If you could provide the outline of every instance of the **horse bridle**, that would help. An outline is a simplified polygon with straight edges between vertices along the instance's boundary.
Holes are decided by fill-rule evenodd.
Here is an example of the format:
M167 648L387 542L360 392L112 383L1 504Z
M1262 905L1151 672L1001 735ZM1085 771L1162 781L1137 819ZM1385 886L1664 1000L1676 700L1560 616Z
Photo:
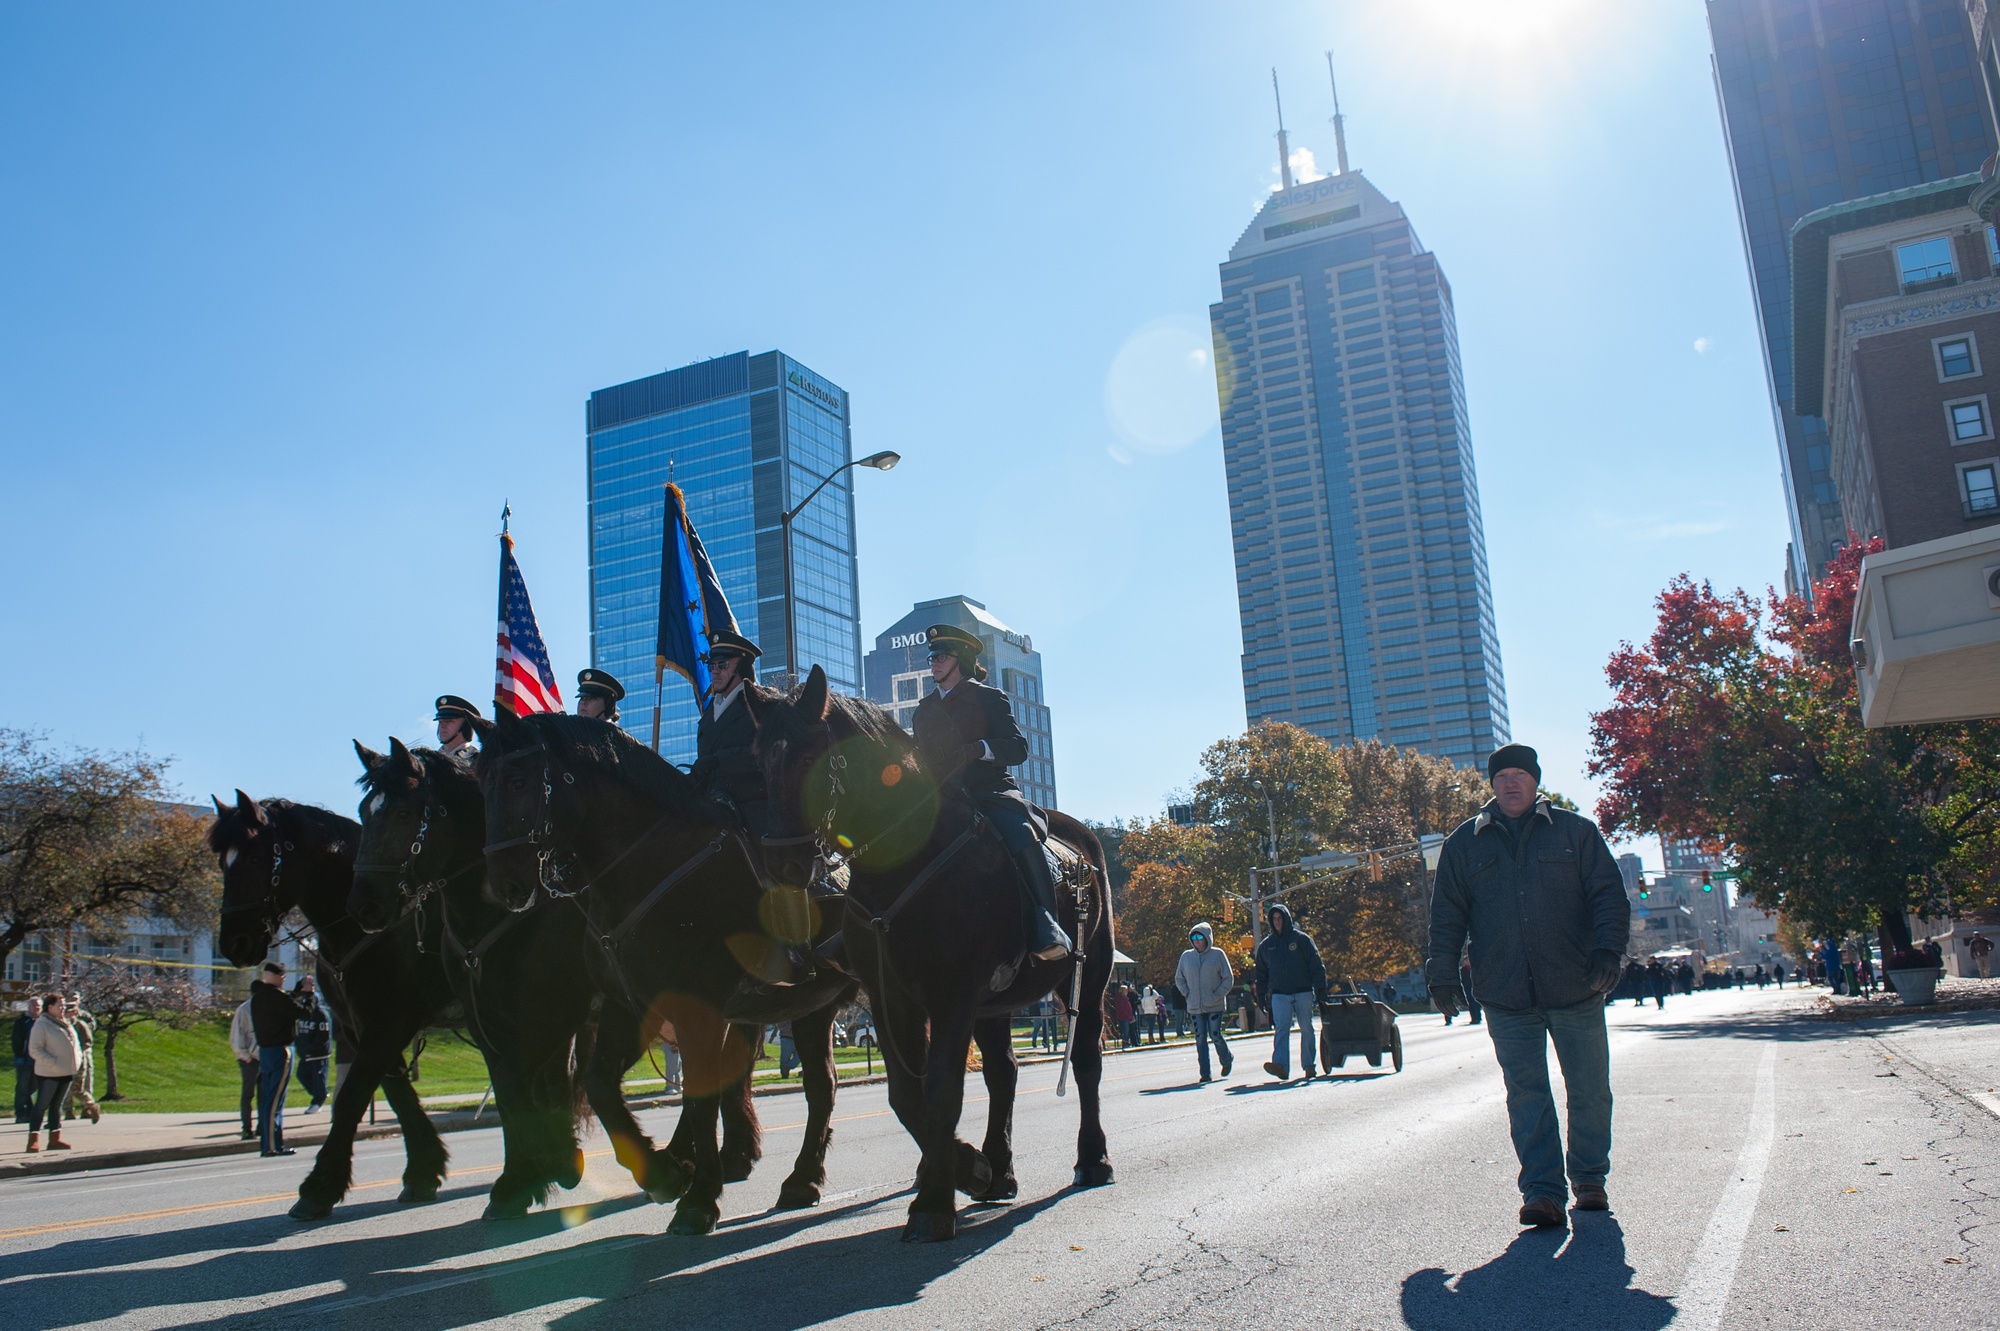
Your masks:
M487 858L524 845L536 848L539 887L552 898L574 897L583 887L565 891L560 889L574 867L574 852L556 845L553 817L553 766L565 785L575 786L575 775L557 766L545 740L538 734L536 745L503 752L496 759L496 780L501 766L524 755L539 752L542 758L540 826L532 816L527 834L485 844L483 852ZM533 905L532 894L520 908L508 907L518 914Z
M415 937L418 954L424 953L424 905L427 898L440 891L454 878L482 865L484 861L474 861L433 878L413 884L411 880L416 861L424 855L434 807L440 818L449 817L449 810L433 803L428 777L424 781L424 801L420 818L420 826L405 858L398 864L355 862L355 874L397 872L398 890L402 904L395 917L380 929L368 931L372 934L390 931L413 916L416 923Z
M224 905L220 913L223 918L256 912L265 933L271 937L274 945L289 942L297 943L306 936L306 931L297 930L281 931L284 918L293 907L278 908L277 901L281 883L284 851L295 849L294 843L278 839L273 827L269 843L272 855L272 866L268 891L258 900L250 904Z

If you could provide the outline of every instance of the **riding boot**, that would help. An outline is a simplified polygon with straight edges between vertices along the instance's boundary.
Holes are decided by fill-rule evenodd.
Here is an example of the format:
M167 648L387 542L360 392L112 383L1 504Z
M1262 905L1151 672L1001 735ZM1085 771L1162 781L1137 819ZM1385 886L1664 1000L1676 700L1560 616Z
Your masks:
M1045 852L1039 844L1032 844L1025 849L1013 852L1012 857L1022 889L1024 922L1028 938L1027 952L1036 960L1053 961L1066 957L1072 950L1071 940L1054 918L1054 884Z

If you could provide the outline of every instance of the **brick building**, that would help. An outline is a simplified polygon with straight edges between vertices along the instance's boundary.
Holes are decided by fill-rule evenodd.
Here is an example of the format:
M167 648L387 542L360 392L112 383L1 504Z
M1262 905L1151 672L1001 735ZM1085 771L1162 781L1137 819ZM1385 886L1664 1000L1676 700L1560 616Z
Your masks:
M1843 520L1861 538L1879 536L1893 549L2000 524L2000 437L1993 412L2000 403L2000 279L1994 232L1968 204L1980 177L1967 175L1826 207L1803 217L1792 230L1795 412L1826 419Z

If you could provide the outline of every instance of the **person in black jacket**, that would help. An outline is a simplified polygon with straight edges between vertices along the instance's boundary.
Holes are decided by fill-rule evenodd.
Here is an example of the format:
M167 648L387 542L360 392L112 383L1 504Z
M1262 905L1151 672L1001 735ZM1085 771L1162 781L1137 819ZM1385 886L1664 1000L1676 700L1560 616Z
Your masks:
M1294 1020L1299 1028L1301 1062L1306 1082L1316 1077L1317 1050L1314 1034L1314 1016L1318 1006L1326 1001L1327 977L1323 961L1312 938L1294 924L1287 906L1274 902L1267 911L1268 933L1255 949L1253 983L1259 1000L1272 1014L1273 1056L1264 1066L1267 1073L1281 1081L1289 1079L1288 1036Z
M316 992L316 981L312 975L304 975L298 980L292 996L303 1010L296 1027L294 1048L296 1073L301 1086L311 1095L311 1101L304 1112L309 1114L318 1112L326 1102L329 1065L332 1051L332 1021L330 1013Z
M41 999L33 996L28 1001L25 1011L15 1019L11 1033L12 1054L16 1078L14 1098L14 1117L17 1124L26 1125L32 1117L37 1088L32 1059L28 1053L30 1034L41 1013Z
M291 1059L298 1021L305 1014L300 1004L284 990L285 968L281 963L271 961L264 963L260 984L254 987L251 997L251 1022L259 1052L258 1129L262 1157L287 1156L297 1153L283 1143L283 1107L292 1072Z
M1434 879L1426 968L1431 999L1448 1016L1461 1006L1459 957L1469 938L1473 981L1503 1073L1513 1142L1520 1163L1521 1223L1542 1228L1564 1225L1563 1199L1573 1190L1578 1210L1606 1210L1612 1107L1604 996L1616 987L1629 938L1630 906L1618 868L1595 824L1536 795L1541 773L1534 749L1511 743L1493 752L1487 764L1495 798L1446 837ZM1567 1088L1569 1141L1565 1159L1547 1068L1547 1048L1553 1041Z
M752 749L757 726L742 695L757 688L755 663L762 650L745 636L729 630L716 630L710 633L711 699L698 718L696 737L697 757L690 774L714 803L726 810L733 810L745 828L758 835L771 834L764 777Z
M1054 882L1041 842L1047 835L1046 822L1020 791L1007 769L1028 759L1028 745L1015 720L1006 693L982 683L987 673L978 661L982 645L975 636L952 625L933 625L927 632L931 673L937 688L920 701L912 721L915 737L925 770L941 781L954 776L1003 841L1014 863L1021 885L1028 954L1039 960L1057 960L1071 953L1071 942L1054 917Z

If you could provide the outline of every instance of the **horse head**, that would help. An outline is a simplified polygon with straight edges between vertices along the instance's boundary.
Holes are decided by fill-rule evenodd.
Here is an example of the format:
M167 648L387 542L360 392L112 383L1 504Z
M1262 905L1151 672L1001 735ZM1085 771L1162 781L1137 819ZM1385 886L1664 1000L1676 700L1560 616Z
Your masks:
M233 808L211 796L217 815L208 835L208 843L219 859L224 886L218 932L222 952L236 966L253 966L266 955L283 917L297 899L283 882L282 863L288 844L265 808L239 788Z
M795 695L761 698L751 714L759 722L754 751L763 770L768 798L783 840L812 837L827 852L840 854L869 868L887 868L904 861L928 840L937 816L937 788L920 769L910 738L886 711L864 701L832 694L823 670L816 665ZM774 856L779 877L794 882L812 860L810 855Z
M463 849L446 843L455 829L449 822L449 805L434 773L453 760L433 751L413 751L393 736L389 753L382 754L354 741L364 771L358 782L364 789L360 810L361 831L347 911L365 931L378 932L396 922L407 911L420 908L424 899L446 883L447 877L470 868Z
M486 891L492 901L514 912L526 911L543 889L556 896L571 895L582 886L575 850L585 812L574 769L565 764L562 737L548 733L557 718L553 715L520 718L503 709L495 720L474 719L482 743L476 769L485 809Z

